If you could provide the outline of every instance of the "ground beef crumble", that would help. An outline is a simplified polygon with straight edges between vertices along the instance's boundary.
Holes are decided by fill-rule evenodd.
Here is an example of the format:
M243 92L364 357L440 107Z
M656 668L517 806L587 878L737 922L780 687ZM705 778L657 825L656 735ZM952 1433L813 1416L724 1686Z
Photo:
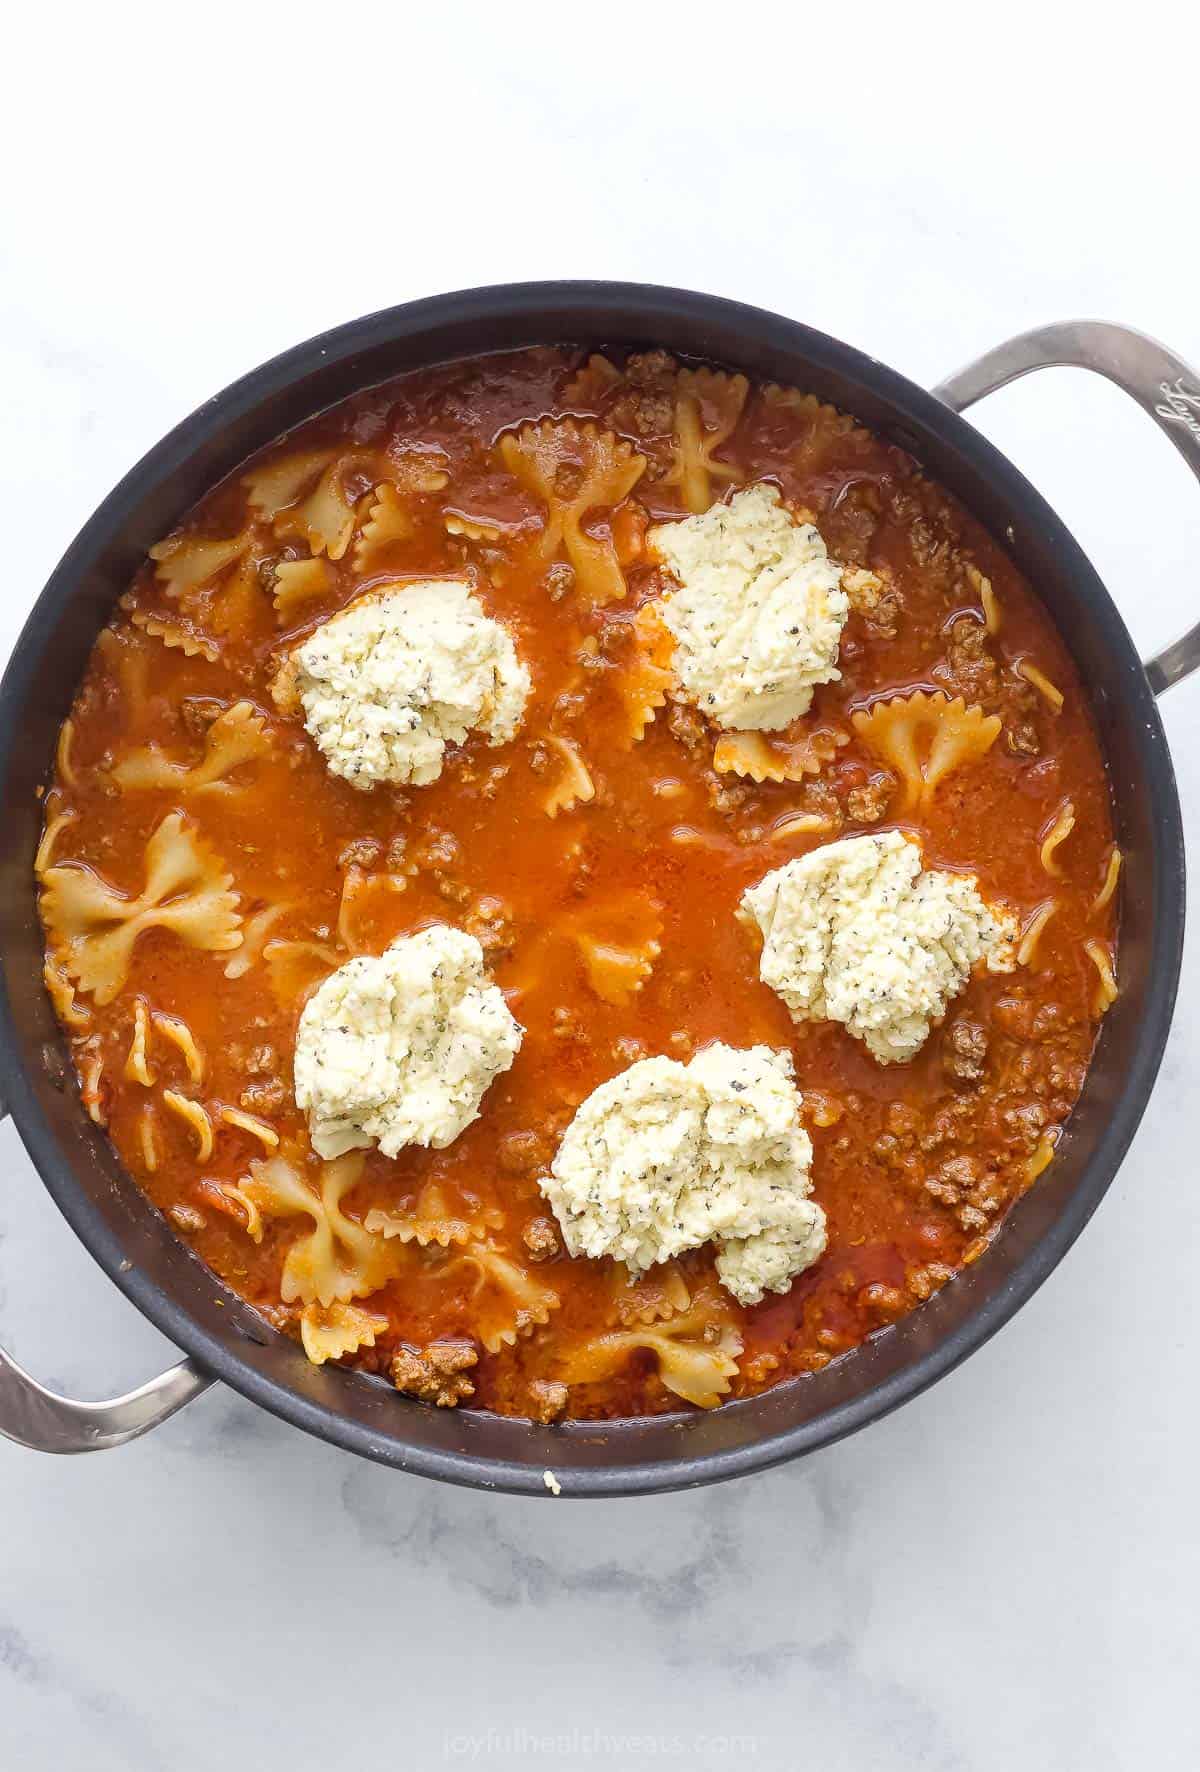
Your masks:
M961 616L952 623L949 631L946 659L933 668L933 677L969 704L985 705L994 702L999 692L1000 682L999 668L989 646L989 637L984 624L971 616Z
M846 815L852 822L866 824L877 822L885 815L894 790L894 781L889 775L877 774L865 785L851 789L846 798Z
M535 1262L545 1262L553 1259L561 1253L561 1245L557 1227L552 1219L546 1216L538 1216L527 1222L522 1231L522 1241L529 1258Z
M260 1115L268 1115L281 1110L288 1096L288 1090L281 1077L248 1085L239 1095L239 1104L245 1112Z
M551 1151L548 1141L542 1133L530 1129L507 1134L500 1140L498 1152L499 1167L507 1173L517 1175L530 1173L545 1165L549 1160Z
M672 735L692 757L697 757L705 751L709 742L707 729L700 715L691 705L677 700L671 700L669 705L668 726Z
M979 1081L984 1076L988 1046L988 1036L983 1027L961 1018L950 1025L943 1050L943 1065L948 1075L957 1083L971 1084Z
M1004 725L1004 743L1011 754L1030 757L1040 755L1042 745L1036 718L1041 706L1039 694L1023 677L1011 670L1002 670L994 655L985 625L972 615L960 615L949 627L946 658L933 668L932 675L950 694L961 696L968 705L979 705L986 713L999 715Z
M546 1426L552 1423L564 1413L569 1399L569 1392L566 1384L556 1381L534 1379L529 1381L526 1394L529 1418Z
M404 1345L393 1354L390 1370L393 1384L400 1391L440 1407L452 1407L474 1394L474 1384L466 1373L478 1363L478 1351L470 1341L432 1341L423 1351Z
M190 735L196 738L203 738L212 724L226 709L221 701L209 697L189 696L183 698L179 706L179 712L182 723Z

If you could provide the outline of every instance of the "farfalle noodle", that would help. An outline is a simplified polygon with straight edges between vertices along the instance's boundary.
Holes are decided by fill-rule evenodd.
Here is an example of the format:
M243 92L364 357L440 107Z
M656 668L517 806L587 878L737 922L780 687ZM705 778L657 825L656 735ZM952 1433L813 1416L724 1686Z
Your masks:
M644 458L610 432L598 430L596 426L561 420L526 426L501 438L499 448L504 464L521 484L545 502L548 511L537 551L546 562L555 559L561 545L575 573L578 591L589 605L602 605L623 599L628 591L612 540L585 533L581 523L591 510L619 506L638 482L647 464Z
M161 1097L163 1102L188 1128L195 1142L195 1154L199 1163L207 1163L212 1156L214 1148L214 1135L211 1117L202 1104L171 1089L163 1089Z
M243 941L236 952L224 966L224 976L231 980L242 978L262 960L264 948L273 928L294 907L286 901L267 905L247 916L243 924Z
M392 483L384 482L376 487L366 514L366 519L355 545L353 558L355 570L361 574L373 565L376 557L392 544L408 538L413 532L413 520L405 500Z
M398 1239L402 1243L414 1242L423 1248L433 1245L443 1248L481 1242L489 1230L498 1228L503 1218L495 1209L463 1208L452 1203L444 1187L438 1181L430 1181L421 1189L412 1207L375 1208L367 1213L364 1222L367 1229L385 1237Z
M280 512L274 520L274 531L280 539L296 538L306 543L312 554L326 554L330 560L341 560L348 550L357 522L356 506L347 495L343 482L340 463L335 460L324 472L311 493L298 504Z
M661 905L643 893L627 892L579 914L571 923L571 936L580 957L590 988L606 1003L625 1006L650 977L661 950L659 939L662 929Z
M171 762L157 746L129 752L113 769L113 777L123 790L166 789L186 795L205 791L221 793L236 791L228 776L243 764L271 756L272 747L264 718L249 701L240 701L219 715L206 732L202 761L192 765Z
M241 943L238 895L232 889L232 877L213 853L185 826L181 814L173 813L164 818L145 848L145 884L139 897L129 899L89 869L71 863L46 870L42 909L53 949L66 972L102 1006L113 1000L124 984L138 937L152 928L167 929L196 948L227 952Z
M692 1301L690 1291L681 1269L673 1262L659 1264L633 1279L622 1262L613 1262L613 1304L615 1320L624 1327L643 1326L677 1317L688 1310Z
M597 1382L612 1376L637 1351L646 1350L655 1355L659 1377L666 1388L699 1408L712 1408L729 1392L738 1370L737 1359L742 1350L742 1338L731 1325L718 1323L704 1304L659 1323L643 1325L598 1336L566 1361L561 1375L568 1385Z
M34 859L34 872L40 878L44 876L52 861L55 848L61 832L77 819L78 813L73 808L57 806L48 807L46 821Z
M408 881L403 874L389 873L371 874L352 863L344 876L336 926L338 938L343 947L352 954L371 949L371 944L356 927L357 919L372 899L394 899L407 890Z
M343 963L343 957L326 943L309 940L271 940L264 945L263 954L274 996L282 1008L298 1010L327 975Z
M296 502L313 484L333 458L335 451L325 449L288 454L271 460L242 476L242 483L247 490L247 501L250 511L263 521L270 522L282 511Z
M469 1243L446 1269L448 1275L465 1269L475 1275L471 1290L476 1334L487 1352L494 1353L545 1324L560 1302L559 1295L553 1288L495 1248L481 1243Z
M303 617L311 603L327 596L333 581L329 562L322 555L293 561L280 561L273 570L272 599L278 623L287 625Z
M239 534L230 538L214 539L185 535L175 535L149 549L150 558L156 562L156 578L169 596L180 597L210 580L241 556L247 545L247 535Z
M310 1362L319 1365L329 1360L339 1359L364 1347L374 1347L378 1335L385 1334L390 1324L387 1316L357 1305L336 1300L327 1306L314 1303L304 1306L300 1320L302 1346Z
M797 731L775 735L752 732L723 733L715 742L712 767L719 773L732 773L758 782L798 782L818 773L848 741L848 735L836 730L802 728Z
M855 731L899 776L903 790L900 811L929 805L939 784L954 771L987 755L1002 727L998 716L985 716L978 706L967 707L961 697L952 700L944 694L919 691L878 700L868 711L857 712L851 717Z
M689 512L699 515L708 510L714 499L713 481L739 483L744 476L734 465L715 460L716 451L728 441L740 418L750 387L746 377L707 369L679 370L676 383L674 462L664 484L678 486L682 503Z
M574 741L553 733L546 733L545 744L557 756L560 765L554 783L544 796L543 807L549 817L554 818L561 812L569 811L579 804L590 802L595 796L595 785Z
M630 654L621 667L617 688L625 711L625 728L622 735L631 744L639 742L659 709L666 704L668 694L675 684L675 675L670 663L674 649L674 639L652 603L643 605L633 622L633 643Z
M248 1175L230 1193L251 1213L272 1218L309 1217L313 1229L297 1237L285 1255L279 1292L284 1301L327 1306L371 1294L387 1281L396 1268L396 1256L386 1241L343 1213L341 1202L362 1177L363 1163L360 1155L353 1154L322 1164L314 1187L296 1164L284 1155L253 1162Z
M1046 873L1055 877L1061 877L1063 873L1063 863L1057 852L1073 832L1076 822L1076 815L1073 803L1068 799L1061 803L1049 825L1044 831L1039 851L1041 864Z
M768 411L784 412L806 421L806 431L790 452L793 471L803 475L812 475L820 471L838 447L848 439L857 437L866 440L869 436L850 416L839 411L835 406L821 401L816 395L776 384L769 384L763 390L763 402Z
M202 657L214 664L219 656L219 649L215 642L197 630L181 618L169 620L135 609L130 618L134 625L152 637L157 638L168 648L177 649L189 657Z
M205 1070L205 1059L201 1048L187 1022L181 1018L155 1009L151 1018L155 1031L175 1048L182 1057L191 1083L198 1084L203 1081Z

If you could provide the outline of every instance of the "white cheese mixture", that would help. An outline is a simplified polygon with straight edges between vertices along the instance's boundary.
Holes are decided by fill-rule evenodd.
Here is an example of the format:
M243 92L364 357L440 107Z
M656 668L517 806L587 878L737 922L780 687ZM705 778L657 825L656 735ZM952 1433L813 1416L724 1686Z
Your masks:
M472 730L481 731L493 746L514 738L532 685L505 627L488 616L465 582L424 580L371 593L324 623L291 654L296 692L303 707L306 725L331 770L363 791L382 781L426 785L440 776L446 744L463 742Z
M390 1158L410 1144L444 1149L478 1116L480 1100L495 1077L510 1067L521 1045L523 1031L510 1014L500 990L486 978L480 943L465 932L440 924L392 942L382 955L355 957L327 978L306 1004L300 1019L294 1060L295 1100L308 1115L312 1147L325 1159L375 1143Z
M661 600L661 613L676 642L673 665L684 695L715 724L728 729L775 730L786 726L809 709L815 685L838 679L837 652L849 609L840 566L829 560L824 541L815 526L793 520L773 486L755 485L700 515L654 527L647 538L682 587Z
M826 1244L825 1214L810 1198L812 1145L799 1120L800 1098L793 1084L791 1055L762 1046L739 1050L717 1042L685 1064L663 1056L641 1060L591 1092L566 1130L542 1189L557 1215L570 1253L619 1258L634 1274L712 1239L718 1247L716 1269L723 1285L743 1304L756 1303L766 1291L785 1292L794 1276L817 1260Z
M984 902L973 876L923 869L921 849L896 830L830 843L772 872L742 896L740 913L758 925L764 939L759 975L781 996L797 1022L826 1019L842 1022L883 1064L911 1060L981 959L993 971L1011 971L1016 922L1009 912Z

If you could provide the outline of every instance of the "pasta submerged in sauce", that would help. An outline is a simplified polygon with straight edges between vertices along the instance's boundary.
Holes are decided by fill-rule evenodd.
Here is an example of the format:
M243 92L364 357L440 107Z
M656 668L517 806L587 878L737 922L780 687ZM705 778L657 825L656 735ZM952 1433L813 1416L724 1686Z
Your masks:
M1081 1088L1099 1019L1115 993L1116 853L1104 769L1078 677L1048 618L1000 550L906 455L811 396L670 360L543 349L424 371L354 397L272 447L207 498L142 568L98 642L60 743L38 864L48 936L47 983L73 1052L86 1106L147 1194L216 1274L309 1352L387 1374L410 1395L546 1419L640 1414L714 1404L820 1368L914 1308L981 1254L1008 1207L1037 1177ZM634 1280L611 1260L569 1259L538 1182L583 1097L640 1057L688 1057L715 1040L791 1053L829 1247L785 1294L742 1308L716 1283L709 1245ZM832 838L897 827L921 839L926 867L969 873L1020 919L1018 970L974 977L911 1063L882 1066L839 1024L794 1022L758 975L758 952L734 912L747 886ZM293 1094L292 1059L301 1007L331 970L437 921L474 934L525 1038L519 1055L483 1096L480 1117L446 1148L317 1158ZM330 773L301 722L270 690L286 652L372 585L437 577L465 579L488 614L505 625L533 682L522 726L512 743L453 745L431 786L361 790ZM646 530L764 479L819 530L852 598L835 681L818 685L809 714L782 733L720 733L676 697L661 628L638 612L667 586L646 548Z

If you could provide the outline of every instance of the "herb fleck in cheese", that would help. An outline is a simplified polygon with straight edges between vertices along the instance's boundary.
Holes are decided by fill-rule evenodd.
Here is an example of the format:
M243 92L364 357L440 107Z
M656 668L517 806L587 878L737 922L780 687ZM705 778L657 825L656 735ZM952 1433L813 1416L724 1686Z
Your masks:
M634 1273L711 1240L717 1245L717 1276L740 1303L756 1303L766 1291L785 1292L795 1275L817 1260L826 1245L825 1213L810 1198L812 1145L799 1120L800 1097L793 1083L790 1054L761 1046L739 1050L716 1042L686 1064L661 1056L639 1061L592 1092L575 1113L541 1188L555 1211L571 1254L616 1257Z
M654 528L647 537L681 585L661 601L662 616L676 641L673 664L685 696L714 723L723 728L773 730L785 727L809 709L815 685L838 679L837 655L849 608L840 566L829 559L824 541L815 526L793 520L773 486L758 484L736 494L729 504L717 504L703 514Z
M482 732L493 746L514 738L532 685L506 628L488 616L465 582L421 581L370 593L327 621L292 653L289 668L308 729L333 772L365 791L381 781L427 785L440 775L447 744L462 743L472 731Z
M379 957L356 957L329 976L306 1004L300 1020L294 1062L296 1103L308 1114L312 1146L325 1159L375 1143L390 1158L409 1144L444 1149L478 1116L481 1099L496 1076L510 1067L522 1041L522 1030L511 1015L498 988L486 979L480 942L460 930L439 924L393 942Z
M842 1022L882 1063L911 1060L981 960L993 971L1011 971L1016 924L1010 913L984 902L973 876L923 869L921 849L896 830L833 842L772 872L742 896L741 914L756 924L764 939L759 975L781 996L797 1022L826 1019Z

